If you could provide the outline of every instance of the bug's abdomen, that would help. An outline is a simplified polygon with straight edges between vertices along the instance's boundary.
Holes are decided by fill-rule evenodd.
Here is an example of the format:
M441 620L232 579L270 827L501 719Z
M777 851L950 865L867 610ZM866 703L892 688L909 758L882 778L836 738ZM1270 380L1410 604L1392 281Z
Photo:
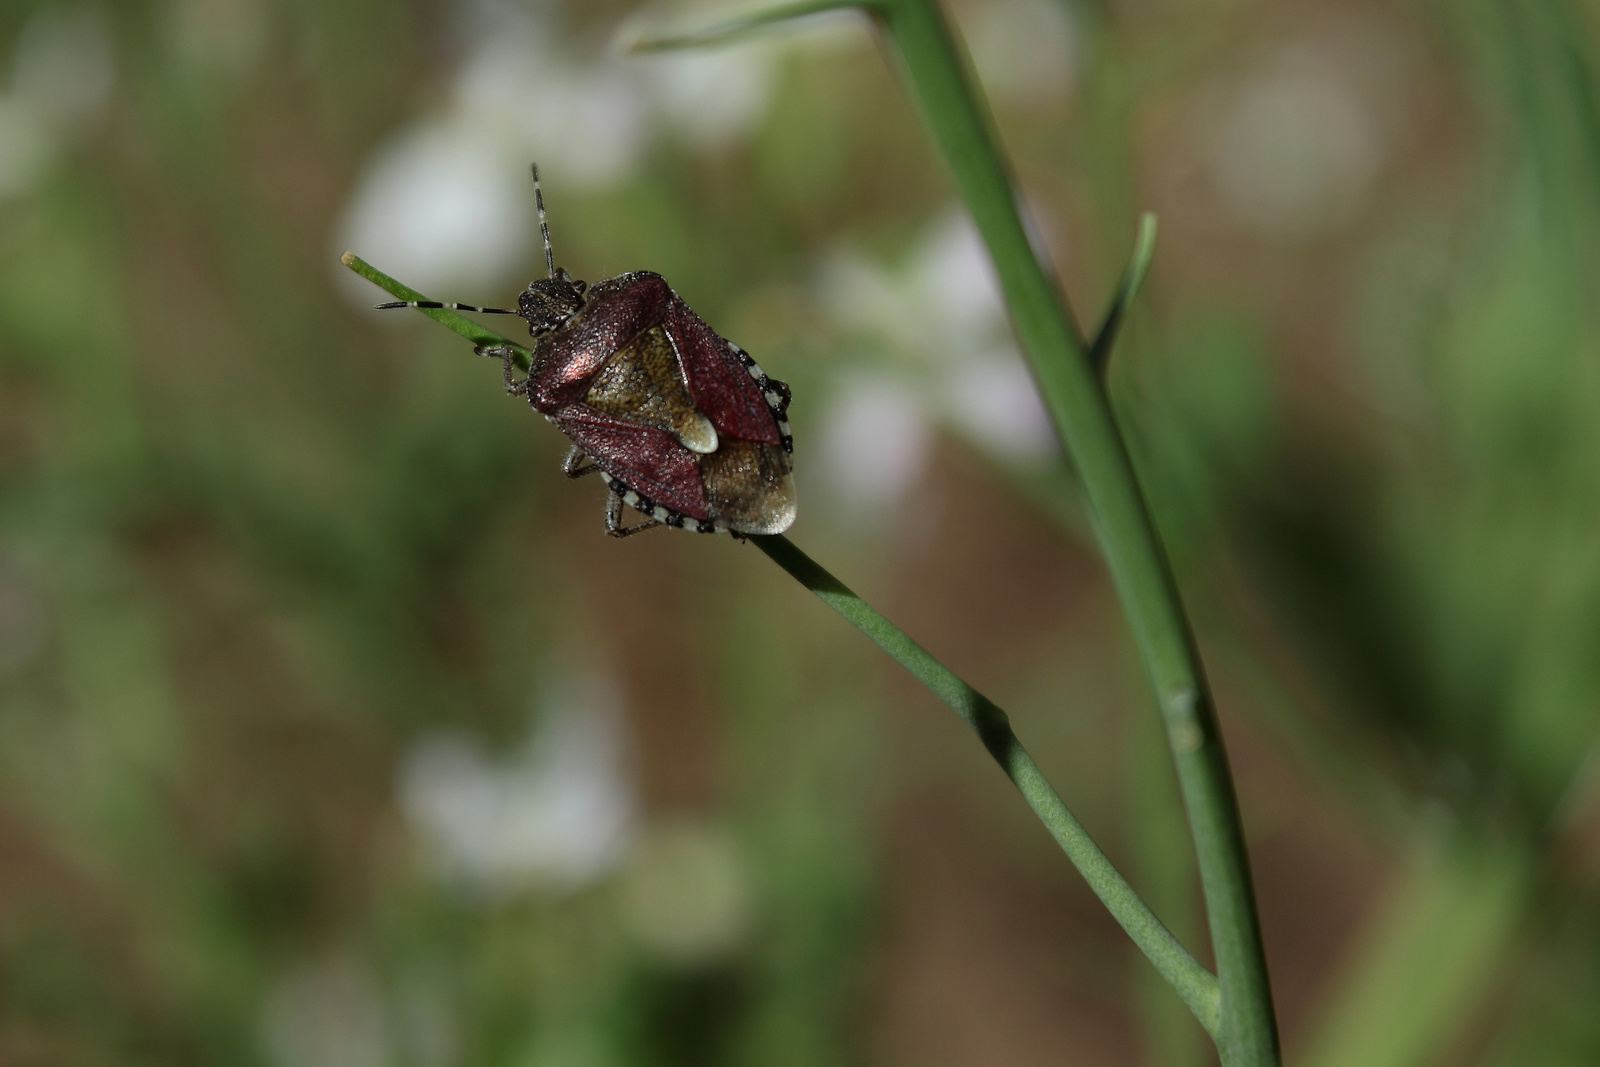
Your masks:
M703 489L711 512L735 531L752 534L778 534L787 529L796 517L796 499L790 456L778 445L725 438L717 451L699 458Z

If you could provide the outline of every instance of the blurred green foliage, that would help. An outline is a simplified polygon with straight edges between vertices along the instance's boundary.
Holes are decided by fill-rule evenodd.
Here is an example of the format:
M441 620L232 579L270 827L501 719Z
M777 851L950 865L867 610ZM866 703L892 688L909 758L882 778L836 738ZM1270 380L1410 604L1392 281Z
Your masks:
M598 488L558 478L563 441L499 391L498 370L440 331L366 312L336 276L351 203L396 132L448 119L473 55L520 11L537 14L550 79L593 77L560 104L575 111L624 66L605 45L632 5L151 0L97 6L9 0L0 13L0 1058L18 1063L506 1064L1204 1062L1197 1030L1121 940L968 739L748 547L689 537L603 538ZM1600 1058L1600 763L1600 604L1597 25L1586 6L1485 0L1397 5L972 0L955 6L1065 289L1087 321L1116 282L1141 208L1161 213L1162 247L1111 371L1112 388L1196 614L1234 747L1291 1063L1589 1064ZM917 292L952 197L868 31L848 23L771 45L755 117L720 139L646 107L632 162L600 181L545 164L558 258L581 277L650 268L793 388L803 499L795 539L1007 710L1066 798L1188 944L1201 937L1181 818L1118 618L1057 461L1000 447L941 399L969 344L942 353L840 308L828 274ZM574 682L599 678L626 722L628 834L583 876L462 864L406 786L427 744L466 737L483 790L511 790ZM915 461L877 509L837 492L841 410L866 375L930 429L842 453L870 472L900 447ZM438 297L497 302L539 268L526 233L517 269ZM512 172L572 149L513 140L481 163Z

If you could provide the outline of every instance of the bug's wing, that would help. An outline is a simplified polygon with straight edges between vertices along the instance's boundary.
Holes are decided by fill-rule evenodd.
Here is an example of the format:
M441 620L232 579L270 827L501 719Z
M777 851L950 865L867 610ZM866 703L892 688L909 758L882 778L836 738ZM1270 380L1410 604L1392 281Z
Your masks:
M698 456L665 430L605 414L581 404L568 404L551 414L558 427L607 474L624 486L661 505L695 519L712 519L701 477Z
M662 322L678 353L685 379L696 406L712 423L720 437L777 445L781 443L781 434L776 419L752 373L727 341L717 334L685 303L674 295L666 305Z
M680 377L678 358L662 326L651 326L616 351L595 375L581 401L588 408L666 430L691 451L703 454L717 450L719 438L711 422L695 406Z

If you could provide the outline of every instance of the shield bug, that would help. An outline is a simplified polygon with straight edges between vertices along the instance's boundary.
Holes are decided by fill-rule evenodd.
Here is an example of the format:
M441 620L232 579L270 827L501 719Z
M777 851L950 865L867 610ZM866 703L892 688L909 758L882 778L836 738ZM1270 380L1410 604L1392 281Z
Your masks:
M516 381L511 348L477 347L478 354L501 359L507 392L523 397L572 441L563 469L570 478L597 472L609 487L605 516L606 531L617 538L661 525L736 535L781 533L793 523L796 514L791 431L785 415L791 398L788 384L768 377L748 354L713 331L655 272L632 271L588 285L555 266L536 164L532 173L548 277L534 280L519 294L516 310L436 302L391 302L378 308L425 307L522 316L530 325L532 359L527 377ZM624 527L621 513L625 504L649 517L646 521Z

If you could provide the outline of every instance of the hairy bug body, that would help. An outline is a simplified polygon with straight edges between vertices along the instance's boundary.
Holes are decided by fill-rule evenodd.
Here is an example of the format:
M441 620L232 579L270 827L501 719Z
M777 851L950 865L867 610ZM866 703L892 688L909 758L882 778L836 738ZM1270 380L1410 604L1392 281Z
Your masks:
M507 391L525 398L574 443L563 468L571 478L598 472L610 489L605 516L608 533L620 537L659 525L738 535L781 533L792 524L796 511L792 466L792 438L785 414L791 397L787 384L767 377L747 354L714 332L655 272L623 273L589 286L554 265L536 166L533 175L549 275L519 293L517 310L400 301L379 307L440 306L491 313L519 315L529 323L533 356L528 376L516 381L510 348L478 348L480 354L502 359ZM624 504L650 517L644 523L623 527L621 513Z

